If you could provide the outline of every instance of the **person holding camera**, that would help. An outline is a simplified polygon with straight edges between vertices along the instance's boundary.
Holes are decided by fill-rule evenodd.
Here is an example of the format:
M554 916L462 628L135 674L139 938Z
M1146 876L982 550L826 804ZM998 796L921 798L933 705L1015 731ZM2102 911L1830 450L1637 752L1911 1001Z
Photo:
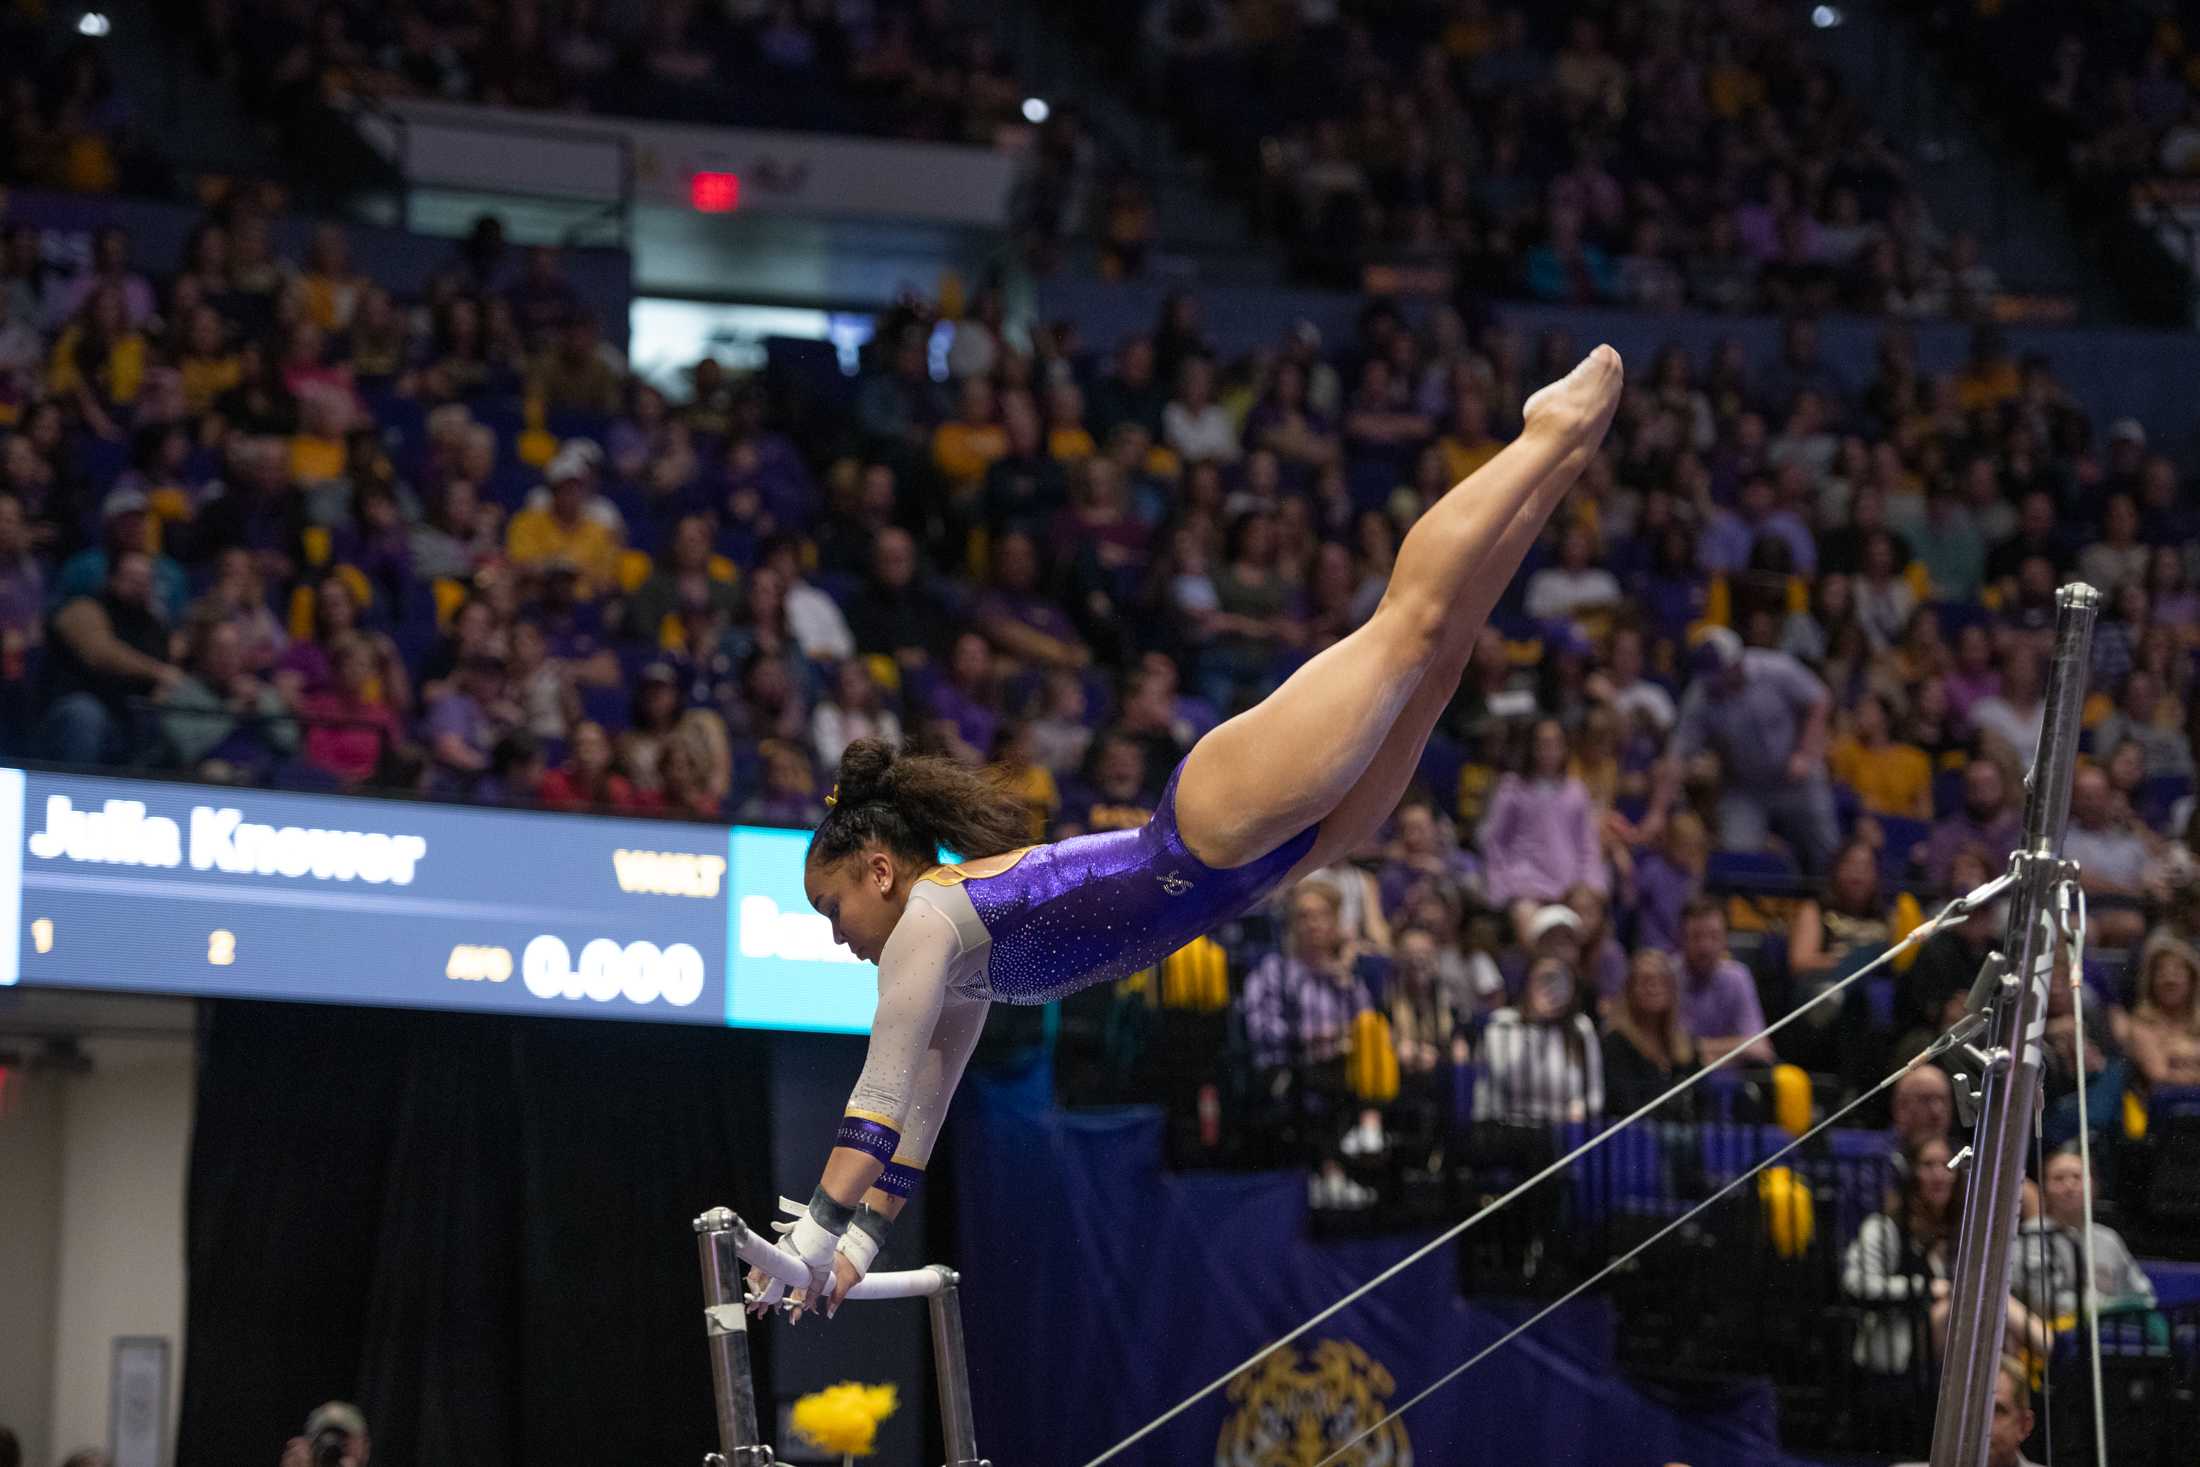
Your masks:
M279 1467L368 1467L371 1451L371 1440L365 1419L358 1407L343 1401L328 1401L315 1408L307 1417L302 1435L291 1437L285 1447Z

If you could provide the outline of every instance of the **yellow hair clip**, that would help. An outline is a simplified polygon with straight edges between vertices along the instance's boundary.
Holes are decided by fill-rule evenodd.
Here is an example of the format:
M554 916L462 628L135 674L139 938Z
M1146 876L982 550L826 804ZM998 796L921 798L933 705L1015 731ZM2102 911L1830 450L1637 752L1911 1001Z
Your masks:
M827 809L834 808L838 802L838 786L837 781L823 801Z

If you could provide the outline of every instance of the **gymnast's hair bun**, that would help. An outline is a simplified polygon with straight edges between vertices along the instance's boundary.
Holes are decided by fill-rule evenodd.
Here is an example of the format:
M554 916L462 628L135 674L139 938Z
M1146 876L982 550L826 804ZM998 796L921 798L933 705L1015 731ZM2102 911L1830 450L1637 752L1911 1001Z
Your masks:
M892 801L895 792L899 760L896 750L889 744L877 738L861 738L851 742L844 751L837 770L837 800L840 805L853 806L876 801Z

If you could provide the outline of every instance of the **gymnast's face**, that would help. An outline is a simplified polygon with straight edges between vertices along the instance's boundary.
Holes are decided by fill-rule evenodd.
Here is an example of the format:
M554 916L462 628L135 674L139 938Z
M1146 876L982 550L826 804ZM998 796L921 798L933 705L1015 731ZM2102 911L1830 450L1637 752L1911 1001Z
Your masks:
M871 849L830 864L811 862L805 870L806 895L812 906L831 923L835 940L846 945L862 961L876 963L906 904L906 886L899 879L892 858L881 849Z

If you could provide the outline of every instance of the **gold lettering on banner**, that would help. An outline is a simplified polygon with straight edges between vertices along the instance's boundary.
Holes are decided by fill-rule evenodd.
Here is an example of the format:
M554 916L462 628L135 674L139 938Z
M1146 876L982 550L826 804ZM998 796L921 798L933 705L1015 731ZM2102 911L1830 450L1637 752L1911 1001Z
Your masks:
M1292 1348L1280 1350L1231 1380L1227 1396L1234 1409L1225 1422L1217 1444L1215 1467L1310 1467L1379 1421L1396 1386L1391 1373L1354 1342L1325 1339L1314 1344L1309 1361ZM1412 1449L1403 1423L1392 1419L1339 1459L1340 1467L1412 1467Z
M682 853L618 849L612 854L618 885L623 892L709 899L717 897L728 862L723 857Z

